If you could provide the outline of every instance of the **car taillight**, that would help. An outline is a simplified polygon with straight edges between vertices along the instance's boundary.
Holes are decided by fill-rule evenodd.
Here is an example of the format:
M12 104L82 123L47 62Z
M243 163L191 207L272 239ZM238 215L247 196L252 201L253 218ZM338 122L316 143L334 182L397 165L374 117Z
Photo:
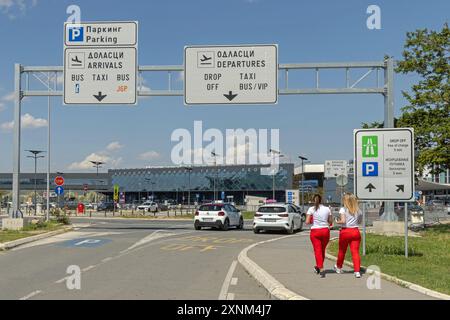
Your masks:
M255 217L261 217L262 215L263 214L257 213L255 213Z
M279 217L288 217L288 214L278 214Z
M218 211L218 216L225 216L225 212L221 211L219 213Z
M199 211L198 210L195 212L195 216L199 216Z

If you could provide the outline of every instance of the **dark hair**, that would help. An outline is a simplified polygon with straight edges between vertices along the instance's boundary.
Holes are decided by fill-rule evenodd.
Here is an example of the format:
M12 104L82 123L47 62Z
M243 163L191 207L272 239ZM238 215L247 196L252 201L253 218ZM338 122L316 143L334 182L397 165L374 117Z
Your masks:
M317 211L318 210L320 205L322 201L322 198L320 194L315 194L313 197L315 210Z

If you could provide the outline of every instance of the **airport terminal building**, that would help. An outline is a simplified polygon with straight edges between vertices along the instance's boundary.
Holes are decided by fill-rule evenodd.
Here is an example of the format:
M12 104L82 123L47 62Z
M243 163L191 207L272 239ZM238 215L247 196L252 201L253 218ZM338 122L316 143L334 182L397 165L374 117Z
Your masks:
M114 184L119 186L119 191L124 193L126 203L140 202L154 195L155 199L161 200L172 199L180 203L187 203L190 189L191 202L202 202L214 199L214 190L216 194L216 199L231 198L237 203L242 203L246 195L257 195L272 198L272 191L274 186L277 200L284 201L286 189L291 189L293 185L294 164L284 163L279 165L279 169L275 176L265 174L265 170L270 168L266 165L228 165L181 167L154 167L135 169L112 169L105 173L63 173L65 183L64 187L66 192L79 194L88 191L97 191L105 194L110 200L112 197ZM20 178L22 191L30 191L34 189L35 178L33 173L23 173ZM12 191L12 174L0 174L0 190ZM39 173L36 177L36 185L40 193L46 190L47 179L45 173ZM51 173L50 178L50 191L54 190L56 186L53 181L57 174Z

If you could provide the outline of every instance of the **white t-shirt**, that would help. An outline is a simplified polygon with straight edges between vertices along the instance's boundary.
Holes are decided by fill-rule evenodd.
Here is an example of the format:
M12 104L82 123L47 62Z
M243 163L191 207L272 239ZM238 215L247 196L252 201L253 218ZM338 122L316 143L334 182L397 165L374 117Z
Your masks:
M329 208L322 205L320 205L318 210L316 210L314 206L309 208L307 212L307 215L312 215L313 217L313 226L310 228L312 229L329 228L329 224L328 219L331 214L331 212Z
M358 228L358 219L361 214L359 210L356 214L353 215L349 213L348 209L343 207L344 208L341 208L339 212L341 215L344 214L346 219L345 227L348 228Z

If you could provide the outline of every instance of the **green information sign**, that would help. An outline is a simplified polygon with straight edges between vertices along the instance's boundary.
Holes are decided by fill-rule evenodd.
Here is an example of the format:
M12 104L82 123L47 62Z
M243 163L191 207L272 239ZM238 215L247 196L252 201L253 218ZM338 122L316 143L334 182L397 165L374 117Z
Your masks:
M365 158L369 158L378 157L378 136L362 136L362 157Z

